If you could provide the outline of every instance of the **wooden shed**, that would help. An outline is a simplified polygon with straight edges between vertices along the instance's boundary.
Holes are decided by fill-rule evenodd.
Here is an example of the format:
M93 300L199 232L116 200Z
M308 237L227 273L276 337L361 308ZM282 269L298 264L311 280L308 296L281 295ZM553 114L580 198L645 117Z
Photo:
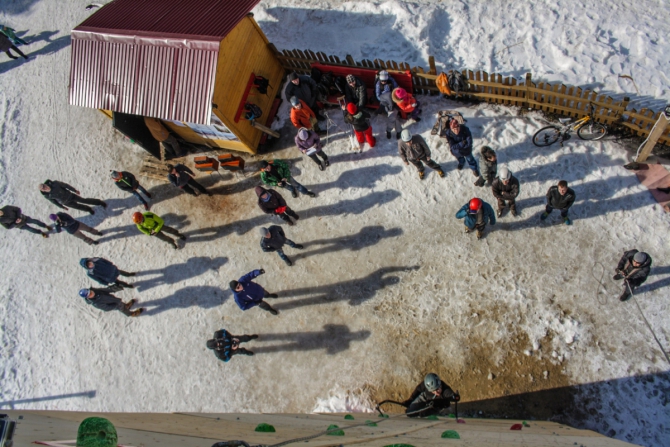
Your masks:
M99 109L112 118L114 126L154 155L159 156L159 144L153 138L144 124L144 116L158 118L172 131L187 142L226 149L255 153L264 134L259 128L270 125L269 119L276 113L279 103L275 98L284 78L284 69L269 46L269 42L249 11L261 0L113 0L72 30L72 49L69 94L69 104ZM260 117L247 113L251 109L262 112ZM266 91L255 84L268 83Z

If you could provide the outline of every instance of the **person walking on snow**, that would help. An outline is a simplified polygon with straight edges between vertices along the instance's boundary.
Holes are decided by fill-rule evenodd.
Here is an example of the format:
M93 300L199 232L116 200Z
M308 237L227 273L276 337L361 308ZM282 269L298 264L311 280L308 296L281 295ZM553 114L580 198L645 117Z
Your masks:
M406 414L410 417L426 417L432 415L437 415L446 416L451 402L456 402L460 401L460 395L456 393L434 373L429 373L425 377L423 382L417 385L410 398L402 403L406 408Z
M398 150L403 162L407 165L411 162L418 170L420 179L424 178L425 174L423 162L432 169L437 171L440 176L444 178L445 174L440 165L431 159L431 152L424 138L419 135L412 135L408 129L402 130L402 139L398 143Z
M145 124L152 135L159 143L164 152L166 159L170 158L181 157L188 152L182 149L178 141L162 123L157 118L147 117L145 115L144 120Z
M265 273L263 268L253 271L243 276L236 281L231 281L229 285L233 292L235 301L241 310L245 311L253 307L257 306L269 312L273 315L277 315L279 312L270 306L263 298L277 298L278 294L271 294L262 287L251 280Z
M376 143L372 128L369 122L371 117L369 113L357 107L357 105L353 103L346 104L346 109L344 119L345 122L352 125L361 151L363 151L366 140L370 148L374 147Z
M167 179L175 186L181 189L188 194L195 196L202 194L206 194L212 197L212 193L208 192L204 186L197 182L194 178L195 175L191 169L182 164L173 165L169 164L167 165L168 173ZM193 189L193 188L197 189L198 193Z
M104 201L97 199L80 197L80 192L70 185L64 182L47 180L38 186L42 195L48 200L60 208L68 210L68 207L88 212L92 215L95 214L94 210L90 207L83 204L99 205L107 209L107 205Z
M260 162L260 175L262 183L269 186L277 186L289 190L294 198L298 198L298 191L311 197L315 197L314 193L308 190L293 177L290 171L288 164L284 161L277 159L275 159L269 162L264 160Z
M327 155L323 151L323 146L319 136L315 131L304 128L300 128L294 140L298 149L304 154L309 156L318 166L321 171L330 165ZM316 156L321 157L322 161Z
M402 127L397 110L394 106L392 95L393 90L399 87L398 86L397 82L390 76L386 70L382 70L379 74L375 87L376 96L380 104L378 111L378 113L386 113L386 133L387 139L391 139L392 132L395 128L396 135L396 139L400 139Z
M547 203L545 210L540 217L543 222L554 209L558 209L566 225L571 225L571 221L568 216L569 209L573 204L575 200L575 193L568 185L567 181L561 180L558 185L550 187L546 195Z
M9 205L5 205L0 211L0 224L7 229L19 228L19 229L28 231L35 234L40 234L43 238L48 238L48 233L52 228L49 226L38 220L22 214L21 209L17 207ZM30 225L36 225L40 227L45 228L47 232L43 232L36 228L31 227Z
M347 103L354 103L357 107L360 110L367 105L368 98L367 97L367 90L366 86L362 80L355 76L351 74L346 76L345 98Z
M287 76L287 81L285 91L285 97L290 100L290 98L295 96L298 99L304 101L315 114L317 119L321 121L326 118L320 115L317 103L318 89L316 82L310 77L306 75L299 75L294 71Z
M315 114L311 108L303 101L294 96L290 98L291 107L290 118L293 125L298 129L303 128L314 131L319 134L324 132L320 128Z
M98 236L102 236L103 233L75 219L67 213L59 212L58 213L49 215L50 220L54 222L55 226L55 230L58 234L63 230L77 238L82 240L90 245L98 245L99 241L90 238L84 234L84 232Z
M141 213L137 212L133 214L133 221L141 232L150 236L154 236L167 243L172 244L174 249L179 249L179 246L176 241L164 234L163 232L177 236L180 240L185 240L186 236L178 232L179 231L164 224L164 220L152 212Z
M480 176L475 183L475 185L481 187L485 185L491 186L493 181L497 176L497 157L494 150L487 146L483 146L480 150L479 163Z
M267 190L263 187L257 186L254 191L258 197L258 204L262 211L267 214L272 214L276 215L286 222L291 226L295 223L291 220L291 216L298 221L299 217L294 211L288 207L286 202L279 192L272 189Z
M207 340L206 345L208 349L213 350L217 358L227 363L233 355L243 355L254 356L253 352L239 346L241 343L248 342L258 338L257 334L239 336L233 335L224 329L214 332L214 339Z
M458 161L457 169L461 170L467 160L467 162L475 177L479 177L480 175L476 161L472 154L472 136L470 130L466 125L461 125L456 119L451 119L449 123L449 129L446 130L444 135L448 142L452 154Z
M623 291L619 298L620 301L627 301L632 295L630 293L646 281L649 274L652 262L652 258L647 253L638 251L637 249L633 249L624 253L617 266L616 273L613 278L615 280L624 280Z
M27 60L29 59L29 56L25 55L5 34L0 32L0 51L6 53L9 58L14 59L18 59L18 56L14 56L10 51L13 50L20 56Z
M138 317L146 308L140 308L133 311L130 310L137 300L133 299L127 303L125 303L120 299L111 294L109 288L98 289L100 288L84 288L79 291L79 295L89 304L105 312L117 310L130 317Z
M136 272L128 272L120 270L111 262L103 258L97 257L93 258L80 258L80 264L86 271L88 276L103 285L111 285L113 284L122 288L134 288L134 286L118 279L119 276L130 277L135 276Z
M392 91L392 98L394 102L400 110L407 114L407 115L416 122L422 121L419 115L421 114L420 103L409 93L404 89L399 87Z
M478 198L473 198L460 209L456 214L456 218L460 219L464 219L465 229L465 233L469 233L476 229L477 239L481 239L487 224L496 225L496 218L493 209L489 204Z
M142 192L149 200L153 196L143 187L132 173L125 171L111 171L111 177L114 181L117 187L123 191L129 192L137 198L147 211L149 210L149 204L144 199L138 191Z
M279 226L274 225L267 228L262 227L259 231L262 237L260 243L261 248L265 252L276 252L283 261L289 266L293 265L292 261L284 254L283 249L284 244L297 249L304 249L303 245L294 243L294 242L286 237L283 229Z
M505 167L501 167L497 176L492 183L492 192L498 203L497 217L501 217L504 209L509 204L511 214L515 216L519 215L517 213L515 200L520 191L520 185L518 179Z

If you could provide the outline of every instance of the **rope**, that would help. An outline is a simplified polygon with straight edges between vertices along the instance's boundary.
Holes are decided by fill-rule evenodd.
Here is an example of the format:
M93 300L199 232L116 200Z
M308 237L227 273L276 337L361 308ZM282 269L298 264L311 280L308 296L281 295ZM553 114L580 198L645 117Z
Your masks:
M627 280L625 282L632 297L645 323L651 332L654 339L663 353L665 357L670 365L670 357L663 347L656 335L653 329L648 321L645 316Z
M591 274L592 277L598 282L599 286L604 287L602 288L606 290L606 288L602 281L603 278L605 274L605 267L602 263L598 262L595 262L592 267ZM601 301L599 297L599 289L597 286L595 293L596 300L597 300L600 305L606 305L607 303L607 296L605 295L604 301ZM601 273L599 280L594 273L595 266L599 264L602 268L602 275Z

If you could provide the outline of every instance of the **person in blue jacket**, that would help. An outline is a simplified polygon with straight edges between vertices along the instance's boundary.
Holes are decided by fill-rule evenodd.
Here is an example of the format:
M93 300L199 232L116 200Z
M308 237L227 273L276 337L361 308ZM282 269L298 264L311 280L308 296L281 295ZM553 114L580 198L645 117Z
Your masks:
M273 315L277 315L279 312L270 306L263 298L277 298L278 294L272 294L267 291L261 286L251 280L265 273L263 268L253 271L243 276L236 281L232 280L229 284L230 288L233 292L235 301L241 310L245 311L253 307L257 306L269 312Z
M228 362L233 355L243 355L254 356L253 352L239 346L242 343L259 338L257 334L239 336L233 335L224 329L214 332L214 338L207 341L206 345L208 349L214 350L216 357L224 362Z
M473 171L473 175L478 178L480 175L476 159L472 156L473 144L472 136L468 127L460 124L457 120L451 118L448 130L446 128L444 135L448 142L452 155L457 158L458 164L457 169L461 170L467 160L470 169Z
M137 274L120 270L111 262L103 258L95 257L97 258L82 258L80 261L80 265L87 271L87 275L99 283L105 285L109 285L114 284L122 288L133 288L134 286L118 279L119 275L129 277L134 276Z
M476 229L477 239L481 239L487 223L491 222L491 225L495 225L496 221L495 213L491 205L478 198L473 198L460 209L456 214L456 218L460 219L464 218L465 232L469 233Z

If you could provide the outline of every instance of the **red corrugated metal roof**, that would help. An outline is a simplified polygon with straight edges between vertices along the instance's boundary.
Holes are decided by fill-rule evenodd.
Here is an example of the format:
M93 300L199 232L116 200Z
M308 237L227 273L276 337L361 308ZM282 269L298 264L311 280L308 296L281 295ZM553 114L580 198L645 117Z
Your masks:
M72 47L69 98L70 105L104 109L120 112L209 125L219 47L219 43L260 0L116 0L101 9L72 31Z

